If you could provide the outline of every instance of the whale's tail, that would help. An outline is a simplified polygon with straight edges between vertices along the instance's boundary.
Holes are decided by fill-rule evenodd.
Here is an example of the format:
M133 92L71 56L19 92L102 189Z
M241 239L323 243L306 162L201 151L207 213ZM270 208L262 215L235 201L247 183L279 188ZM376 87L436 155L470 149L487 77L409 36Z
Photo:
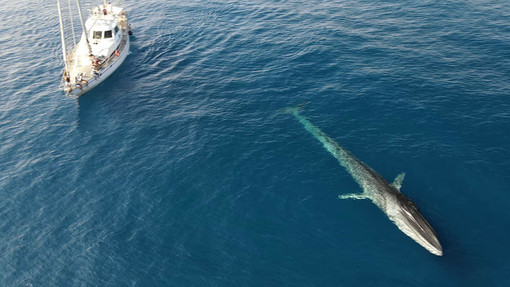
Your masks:
M290 107L284 108L279 110L279 112L281 112L293 115L298 115L303 108L308 104L308 102L304 102L294 107Z

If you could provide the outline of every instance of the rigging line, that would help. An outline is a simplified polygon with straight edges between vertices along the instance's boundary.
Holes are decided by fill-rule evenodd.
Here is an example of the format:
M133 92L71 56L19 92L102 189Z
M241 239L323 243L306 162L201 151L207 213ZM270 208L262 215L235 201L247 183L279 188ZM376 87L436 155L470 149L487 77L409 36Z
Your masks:
M71 0L68 0L68 4L69 14L71 26L73 41L74 47L76 47L76 39L74 26L73 22L72 9L71 4Z

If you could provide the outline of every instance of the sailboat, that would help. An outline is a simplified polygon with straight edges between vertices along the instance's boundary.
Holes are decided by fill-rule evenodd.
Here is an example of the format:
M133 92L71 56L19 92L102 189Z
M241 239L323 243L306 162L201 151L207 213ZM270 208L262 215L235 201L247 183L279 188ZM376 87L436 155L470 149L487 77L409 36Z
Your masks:
M77 45L74 35L72 45L67 53L65 29L61 1L57 0L64 64L61 87L65 92L68 97L78 97L88 92L96 87L110 76L124 61L129 53L130 44L129 37L131 34L131 28L124 10L124 1L116 1L120 3L114 3L103 1L103 3L91 9L90 14L84 23L79 0L76 0L76 6L83 32ZM72 13L71 0L68 0L68 4L67 11L72 19L69 22L73 35L74 31Z

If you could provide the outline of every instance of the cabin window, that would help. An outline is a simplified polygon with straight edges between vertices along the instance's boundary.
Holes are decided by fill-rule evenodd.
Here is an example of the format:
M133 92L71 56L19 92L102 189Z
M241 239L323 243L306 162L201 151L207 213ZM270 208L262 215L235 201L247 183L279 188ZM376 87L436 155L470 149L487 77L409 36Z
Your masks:
M110 38L112 38L112 30L109 30L104 32L104 37L105 39Z
M94 31L93 34L93 39L101 39L102 37L102 31Z
M117 34L119 30L118 26L115 26L115 30L114 28L115 32L115 36Z

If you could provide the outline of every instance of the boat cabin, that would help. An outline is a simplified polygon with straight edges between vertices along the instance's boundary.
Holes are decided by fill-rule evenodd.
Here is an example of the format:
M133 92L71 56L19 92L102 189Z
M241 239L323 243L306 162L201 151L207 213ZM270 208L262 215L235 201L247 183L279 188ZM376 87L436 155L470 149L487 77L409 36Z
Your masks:
M106 6L103 11L94 11L93 16L88 19L85 25L88 31L88 37L92 52L93 55L97 58L103 59L107 58L115 52L120 44L122 37L121 27L119 27L119 20L117 16L119 11L115 11L116 14L112 13L112 9L111 5L104 5Z

